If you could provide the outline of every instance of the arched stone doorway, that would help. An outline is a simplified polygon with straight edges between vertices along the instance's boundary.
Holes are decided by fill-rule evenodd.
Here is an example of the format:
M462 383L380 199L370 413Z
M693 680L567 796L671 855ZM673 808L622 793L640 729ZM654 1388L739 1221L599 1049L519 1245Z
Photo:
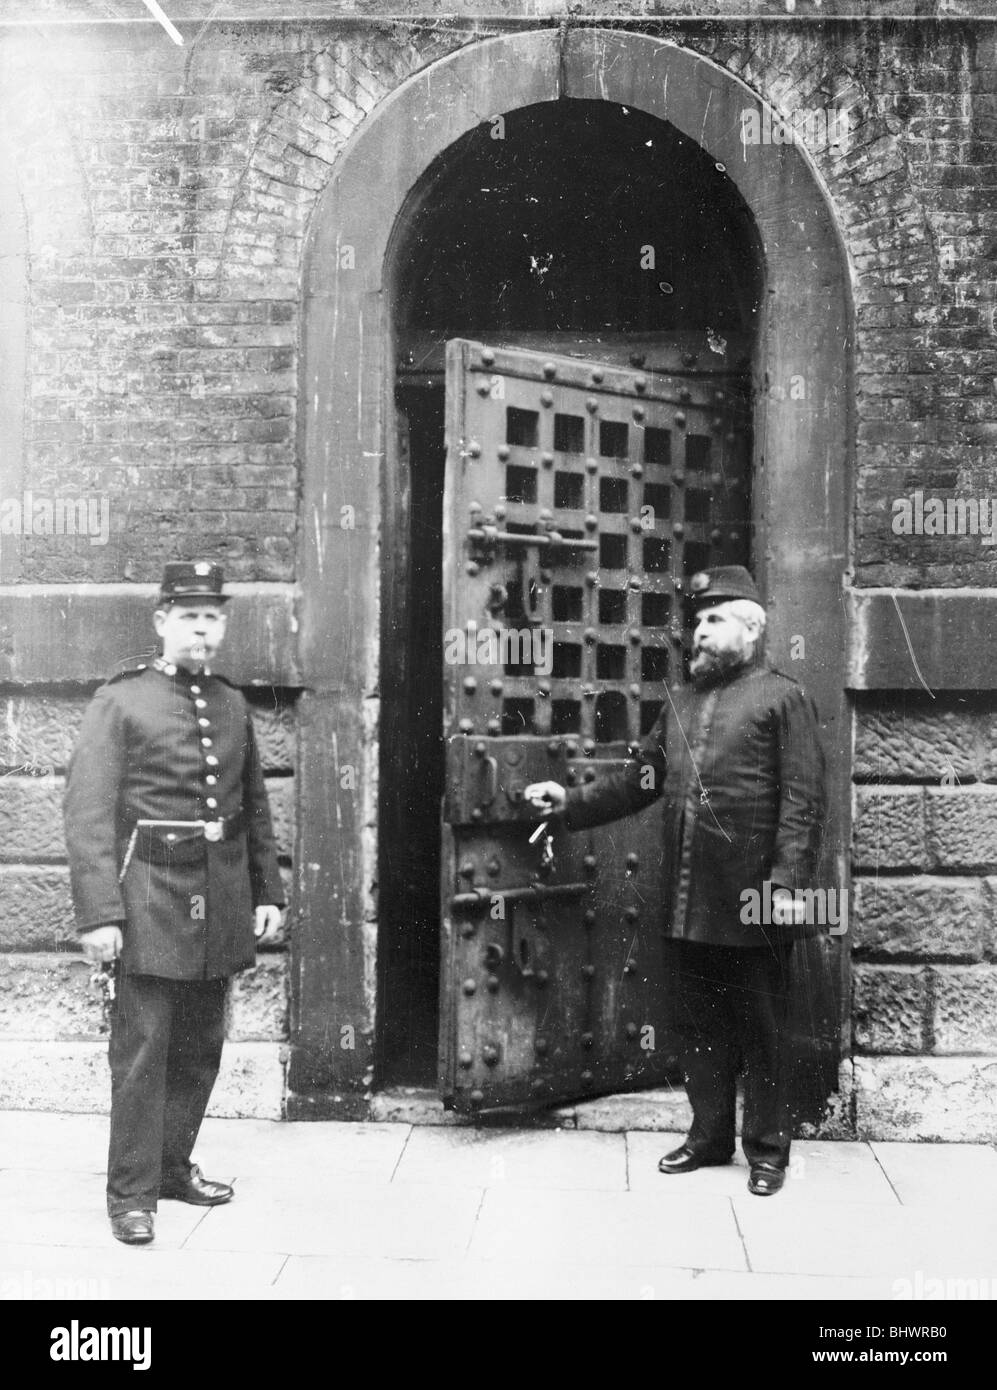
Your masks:
M551 103L604 103L640 121L651 118L713 165L750 213L765 281L753 352L754 521L759 542L751 559L771 608L769 658L787 666L791 638L802 638L806 658L793 670L818 697L832 759L833 853L842 883L846 779L840 590L846 550L846 507L849 443L849 307L842 255L829 210L804 155L795 146L742 147L740 113L760 105L744 84L686 50L641 36L585 29L567 36L538 33L488 41L451 56L400 88L369 121L343 156L316 214L307 269L301 442L304 467L302 651L308 689L303 701L298 865L299 926L295 950L291 1091L301 1098L294 1113L363 1113L363 1095L375 1081L373 1045L378 1027L378 970L384 1006L388 933L379 937L377 900L370 891L378 876L377 743L384 663L374 636L412 618L398 611L399 591L384 582L404 544L393 499L415 483L398 440L394 385L401 352L395 328L415 326L400 284L408 231L435 186L430 170L484 121ZM405 829L396 806L395 821L379 828L397 838ZM803 378L803 398L790 391L790 378ZM346 1027L358 1041L354 1048L341 1045Z
M386 279L396 346L395 418L399 485L386 490L385 507L394 511L393 533L400 538L385 576L382 706L381 824L378 1077L387 1084L435 1084L440 974L440 804L443 791L443 608L441 571L444 476L444 348L455 337L659 372L672 369L676 392L726 400L725 417L734 428L728 446L686 421L690 469L682 520L690 527L709 510L706 459L693 458L694 446L717 446L711 468L748 475L750 454L750 366L764 290L760 254L750 216L734 186L702 149L654 116L607 102L566 99L511 111L499 120L482 123L445 151L415 187L398 217ZM663 524L660 544L684 576L711 563L750 562L750 494L738 493L739 543L721 549L685 536L681 558L671 526ZM660 707L667 651L648 647L641 660L642 733ZM607 480L605 486L672 519L671 500L650 474L669 475L650 466L642 485ZM614 616L624 621L626 597L608 581L599 609L606 620L603 669L612 670ZM647 593L635 617L648 629L659 629L672 618L669 596ZM572 491L585 492L580 474L557 472L553 500L571 512ZM555 696L553 734L580 733L580 723ZM557 582L555 616L570 613L570 589ZM517 480L532 487L530 473L514 473L502 485L515 499ZM606 566L626 539L606 537Z

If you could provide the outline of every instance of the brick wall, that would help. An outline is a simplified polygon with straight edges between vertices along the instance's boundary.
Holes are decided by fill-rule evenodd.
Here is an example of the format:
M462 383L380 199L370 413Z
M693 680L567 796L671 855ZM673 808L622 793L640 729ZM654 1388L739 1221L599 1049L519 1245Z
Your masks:
M0 538L0 574L19 583L155 580L164 560L209 551L223 555L233 580L293 580L298 519L297 377L302 261L310 214L345 141L406 76L452 49L503 27L431 20L320 19L313 4L300 22L204 24L180 51L153 25L63 25L48 31L0 28L4 74L0 108L23 223L0 220L0 241L29 267L22 457L4 459L4 492L106 494L111 504L108 544L64 537ZM800 15L766 23L678 20L643 25L715 59L784 111L836 102L852 109L854 128L848 153L815 152L814 163L836 212L852 274L856 319L855 584L994 588L994 553L972 536L896 536L891 527L892 500L913 493L982 498L996 491L989 453L997 436L997 233L997 42L992 25L810 21L803 0ZM886 1135L994 1137L994 1120L984 1101L997 1072L994 901L997 807L993 696L970 706L943 692L919 702L890 692L861 699L856 724L855 1077L859 1125ZM4 777L0 937L0 1027L8 1040L48 1037L57 1049L98 1026L82 971L63 953L68 911L57 816L59 770L84 690L9 689L10 726L55 770L54 778ZM234 1008L234 1030L271 1030L283 1008L279 967L272 960ZM271 751L268 766L287 795L288 754ZM775 16L785 7L746 0L732 8Z

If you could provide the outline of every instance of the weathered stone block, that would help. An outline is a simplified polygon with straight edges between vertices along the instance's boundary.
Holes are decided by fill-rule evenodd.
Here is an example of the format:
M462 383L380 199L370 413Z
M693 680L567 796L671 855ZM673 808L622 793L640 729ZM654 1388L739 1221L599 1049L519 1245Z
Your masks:
M876 1140L974 1142L997 1143L997 1107L993 1104L997 1088L997 1056L984 1058L943 1058L857 1057L854 1061L856 1092L856 1132L859 1139Z
M294 811L295 779L287 777L281 778L267 777L266 784L275 834L279 853L284 856L291 857L293 851L294 835Z
M223 1051L221 1067L208 1109L208 1115L224 1118L282 1119L283 1115L286 1063L286 1050L283 1044L271 1042L239 1042L226 1045Z
M236 1041L265 1040L283 1041L288 1035L289 988L287 957L283 955L267 955L259 958L254 969L242 972L233 978L229 993L226 1036Z
M979 759L979 720L964 712L899 709L860 709L856 711L854 775L858 777L875 777L885 781L925 780L930 777L939 780L950 772L961 778L974 775Z
M107 1031L100 987L90 982L95 970L82 955L40 953L0 956L0 1037L69 1040L81 1038L106 1039ZM287 1037L288 989L286 956L273 954L261 957L254 969L234 976L228 999L227 1038L238 1041L282 1041Z
M75 939L68 870L64 868L7 867L0 869L0 951L37 951L50 950L62 943Z
M866 954L943 959L981 960L992 914L981 879L923 877L911 878L856 878L851 885L854 897L853 930L853 950Z
M0 1109L59 1111L71 1113L108 1113L110 1108L110 1080L106 1042L0 1041ZM225 1045L219 1074L207 1114L224 1118L282 1119L285 1063L283 1044L246 1042Z
M251 708L254 727L260 757L266 772L289 772L294 770L296 733L293 708L284 707L278 708L253 704Z
M989 920L988 929L984 937L984 954L986 958L997 959L997 876L987 876L982 879L989 911Z
M0 956L0 1037L8 1039L39 1039L62 1040L107 1038L100 986L90 983L95 968L81 956L40 954Z
M684 1087L643 1092L627 1093L577 1102L573 1108L576 1128L608 1132L623 1132L629 1129L684 1133L691 1125L692 1115Z
M978 775L982 778L997 781L997 714L991 714L981 719L982 734L981 743L982 745L978 770Z
M90 1041L65 1042L36 1040L24 1041L2 1040L0 1044L0 1109L59 1111L74 1113L108 1113L110 1106L110 1080L106 1042Z
M853 1032L856 1046L862 1051L881 1053L917 1053L926 1051L925 1031L928 1003L928 972L924 967L857 965L853 977Z
M934 1014L933 1018L934 1052L938 1054L954 1053L978 1055L997 1055L997 967L986 965L965 967L942 967L934 970Z
M992 870L997 867L997 787L946 787L926 789L926 807L927 841L933 864L948 868L979 867Z
M63 777L45 776L11 776L3 779L3 795L0 801L0 859L10 863L34 862L66 859L62 814Z
M0 769L7 771L26 768L33 774L42 769L64 771L76 741L89 696L84 694L73 697L31 694L24 696L8 696L2 703L3 722L0 728ZM295 723L293 707L251 702L251 711L261 759L267 772L291 772L294 767Z
M856 812L853 836L853 859L856 867L873 869L894 868L922 868L926 865L924 795L921 788L876 788L861 786L856 788Z
M6 770L26 768L34 775L42 769L61 770L65 768L75 742L86 705L86 697L71 698L43 695L9 696L3 701L4 709L3 728L0 732L0 767Z

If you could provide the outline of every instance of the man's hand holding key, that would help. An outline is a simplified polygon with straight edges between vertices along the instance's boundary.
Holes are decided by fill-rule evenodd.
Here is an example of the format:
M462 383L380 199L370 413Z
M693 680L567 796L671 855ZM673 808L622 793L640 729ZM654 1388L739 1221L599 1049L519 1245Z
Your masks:
M563 812L567 797L566 789L554 781L546 781L528 785L523 792L524 799L533 807L544 815L557 815Z

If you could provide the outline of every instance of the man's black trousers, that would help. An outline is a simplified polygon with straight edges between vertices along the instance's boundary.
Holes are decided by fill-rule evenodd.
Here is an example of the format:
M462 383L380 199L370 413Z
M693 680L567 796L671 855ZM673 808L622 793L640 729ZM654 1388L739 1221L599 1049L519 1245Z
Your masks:
M161 1181L186 1177L190 1170L190 1157L219 1068L224 1035L226 979L188 981L119 973L111 1020L109 1054L112 1082L112 1104L106 1204L111 1215L134 1209L156 1210Z
M743 1066L744 1076L742 1147L749 1164L761 1161L783 1168L787 1167L793 1125L789 1068L791 1059L787 1036L792 942L756 948L738 948L668 941L670 1023L681 1045L681 1059L694 1120L686 1143L697 1152L722 1161L732 1157L735 1147L736 1078Z

